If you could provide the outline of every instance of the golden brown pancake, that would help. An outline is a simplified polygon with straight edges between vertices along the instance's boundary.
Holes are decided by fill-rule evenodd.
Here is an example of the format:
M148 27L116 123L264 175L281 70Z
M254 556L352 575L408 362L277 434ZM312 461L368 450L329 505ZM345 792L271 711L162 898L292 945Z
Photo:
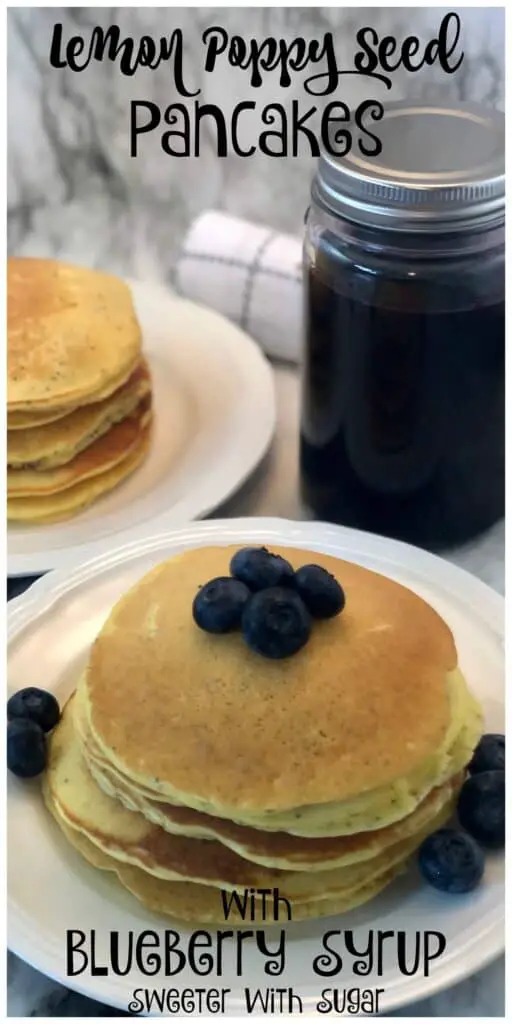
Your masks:
M54 260L22 258L11 258L8 262L8 374L7 403L9 413L55 411L102 399L124 383L140 361L141 337L129 287L114 276L97 271L67 265Z
M405 824L405 819L418 811L431 791L438 790L464 770L470 760L482 731L482 710L470 693L461 672L458 668L447 676L452 718L443 745L429 761L414 772L390 785L368 791L341 803L320 804L230 822L243 828L269 833L284 832L298 838L336 838L382 830L399 822ZM193 835L176 819L174 812L189 808L175 801L169 802L148 788L135 783L107 762L92 738L88 725L83 685L79 683L74 703L75 715L87 764L96 781L105 792L125 802L127 806L137 809L143 806L145 815L152 821L171 831ZM198 811L199 820L211 822L216 816ZM227 844L236 847L231 839Z
M151 398L147 394L131 413L64 465L48 470L8 468L7 475L7 493L9 499L14 498L43 497L60 493L88 479L103 473L121 462L134 450L139 446L141 434L151 415Z
M46 791L45 796L47 805L57 824L72 847L89 863L96 868L113 872L117 875L119 882L149 910L162 915L166 915L182 921L198 922L206 924L226 924L220 890L208 886L185 882L172 882L155 877L131 865L125 865L111 857L94 844L82 833L66 824L53 803L50 794ZM345 897L326 899L293 904L293 921L331 916L347 911L372 899L394 879L403 869L403 865L397 865L383 875ZM269 923L261 915L261 903L255 900L255 923ZM228 926L236 926L242 923L234 911L230 916Z
M130 371L119 376L116 381L104 386L86 400L85 397L80 404L74 403L68 406L62 405L56 408L44 407L39 407L29 411L8 411L7 424L9 431L27 429L54 422L89 404L96 404L112 395L131 379L140 364L140 360L135 362Z
M339 868L307 872L297 872L266 868L253 863L217 841L191 838L171 834L146 820L141 814L127 809L99 789L87 769L73 724L72 706L68 704L49 741L49 757L45 783L62 818L67 824L84 832L89 839L114 858L133 864L159 877L173 880L177 878L232 890L259 889L278 887L280 894L292 900L306 900L338 896L367 882L410 856L427 833L451 817L456 793L448 791L444 805L434 819L434 825L429 821L407 838L389 846L375 856L354 862Z
M8 498L7 511L8 520L14 522L23 522L29 524L52 523L61 521L84 510L98 498L110 492L115 488L137 469L147 455L150 446L151 432L151 421L140 430L135 444L127 455L109 469L55 494L18 498Z
M81 753L88 770L102 790L108 795L119 800L128 808L139 812L151 822L174 834L197 838L217 840L247 859L266 866L289 870L316 870L341 866L374 856L386 848L418 832L442 810L458 792L464 780L464 772L459 772L443 784L432 789L413 812L387 826L375 830L344 835L313 838L298 836L283 831L271 832L240 825L235 822L205 814L188 807L173 805L154 798L154 794L133 787L103 759L98 759L97 751L91 748L82 707L82 691L74 693L71 705L75 729L80 743Z
M106 433L114 425L134 413L141 400L150 390L150 378L147 364L143 360L125 384L110 396L102 401L85 406L46 425L24 430L8 431L7 448L8 466L14 469L48 470L68 463L82 451Z
M337 577L346 591L346 608L340 617L315 624L309 643L294 657L274 662L250 652L239 633L220 636L207 635L194 625L191 608L198 587L215 576L226 575L235 547L188 550L154 569L118 602L93 645L85 677L88 721L94 741L107 761L135 784L148 788L166 800L246 824L271 822L272 813L292 809L299 821L303 806L338 804L380 787L397 783L429 762L443 746L451 718L446 675L458 665L452 632L434 609L405 587L357 565L314 553L276 548L296 566L315 561Z
M12 412L7 414L7 428L10 433L17 431L32 430L33 428L53 423L75 412L78 407L75 405L68 407L62 407L56 410L28 412Z
M295 567L312 562L325 566L342 584L347 599L342 616L315 624L309 642L298 655L276 663L252 653L238 633L220 637L202 632L193 622L192 605L199 586L215 576L227 576L234 546L188 550L146 574L115 606L99 632L78 687L48 741L48 765L42 785L46 803L67 838L93 864L114 871L121 882L148 908L183 919L211 923L225 918L220 892L275 891L290 901L294 919L316 918L346 911L374 897L405 867L425 837L446 823L452 815L467 764L481 732L481 712L460 671L451 630L430 606L396 582L355 565L304 550L274 549Z
M238 825L225 819L215 818L189 808L174 806L161 802L149 801L134 790L118 784L110 790L128 809L138 811L148 819L172 834L194 838L216 840L255 863L284 870L309 871L340 867L376 856L383 850L407 839L431 823L448 803L452 793L457 793L464 779L463 772L431 791L414 811L406 817L384 828L347 835L318 838L307 838L283 832L270 832ZM98 782L101 788L106 776L104 771ZM94 767L88 764L91 774L95 777Z

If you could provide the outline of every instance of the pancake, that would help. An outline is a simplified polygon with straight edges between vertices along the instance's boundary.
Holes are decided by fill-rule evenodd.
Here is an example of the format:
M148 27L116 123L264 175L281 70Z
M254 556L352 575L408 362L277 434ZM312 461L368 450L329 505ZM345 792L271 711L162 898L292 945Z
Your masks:
M53 411L100 400L121 386L133 371L140 359L141 335L129 287L114 276L98 271L70 266L54 260L22 258L10 258L7 267L8 343L7 405L9 413Z
M133 867L122 867L117 873L122 885L151 911L183 920L220 924L229 927L237 923L237 915L230 916L229 922L226 922L219 890L190 883L171 883L148 875ZM293 903L293 921L324 918L346 913L372 900L406 869L404 864L397 864L378 877L351 891L340 896ZM261 913L261 905L257 902L252 923L272 925ZM243 926L247 929L247 920Z
M150 390L150 379L147 364L143 360L126 383L110 396L102 401L85 406L44 426L23 430L8 431L7 458L8 466L16 469L47 470L68 463L82 451L105 434L113 426L135 412L141 400Z
M73 719L85 764L98 785L107 795L119 800L130 810L139 811L149 821L174 834L197 838L218 840L243 857L268 867L275 867L286 870L315 870L338 867L372 857L393 844L409 837L433 820L459 790L465 774L460 772L442 785L433 789L409 815L386 827L367 832L320 838L306 838L283 832L270 832L239 825L226 819L216 818L183 806L178 806L148 798L147 794L129 785L103 761L98 764L88 749L81 697L79 690L73 697Z
M80 404L74 403L68 406L63 405L56 408L47 407L34 409L29 411L8 411L7 422L8 430L23 430L57 421L72 413L88 404L95 404L111 396L125 384L137 372L140 362L140 357L128 372L120 374L118 378L103 387L87 399L84 398Z
M9 468L7 472L7 490L8 498L37 498L57 494L115 467L138 448L142 432L151 415L151 396L145 396L131 413L73 458L70 462L49 470L41 470L26 468L17 469Z
M130 863L158 877L170 880L180 879L230 890L261 889L278 887L280 893L292 901L341 896L366 883L407 859L432 827L430 822L409 839L395 844L371 859L340 868L312 873L279 871L262 867L242 858L218 842L171 835L100 791L88 771L82 757L73 724L71 709L68 705L49 742L49 761L45 784L62 819L70 826L78 829L105 852L124 863ZM453 810L455 794L451 795L446 805L433 821L434 828L446 822Z
M105 783L105 773L97 774L93 766L87 764L89 771L103 792L122 802L127 809L140 813L149 821L174 835L218 841L246 859L269 868L309 871L340 867L370 859L389 847L408 838L432 823L445 808L454 792L458 792L464 778L463 772L431 791L411 814L397 822L383 828L368 832L321 838L305 838L282 832L267 832L238 825L225 819L213 818L191 809L147 800L125 786L109 787Z
M235 547L190 550L155 568L117 603L92 648L84 682L88 729L102 757L134 786L152 791L166 801L258 828L291 829L282 822L293 820L295 833L318 835L337 827L336 817L349 803L376 792L383 809L378 822L372 809L369 827L382 827L394 813L397 820L408 812L400 804L422 799L415 787L428 792L447 768L447 751L461 727L452 725L449 682L457 667L455 644L448 626L428 604L400 584L356 565L311 552L277 549L296 566L314 560L336 575L346 591L346 608L341 617L316 624L308 645L294 657L276 663L251 653L238 633L213 637L194 626L190 607L198 586L214 576L225 575ZM311 808L320 808L311 826L308 832ZM359 821L357 832L369 826ZM345 814L344 829L351 830ZM329 823L322 824L322 809Z
M427 798L434 786L437 790L464 769L471 757L482 728L480 707L469 692L460 670L454 670L447 679L452 716L451 723L442 746L437 753L437 781L432 782L422 769L392 787L382 787L339 804L321 805L302 809L297 821L297 810L268 816L265 820L252 825L215 817L179 804L163 802L161 795L130 780L109 763L95 743L88 728L83 681L79 684L74 704L76 721L89 769L103 790L123 800L127 806L142 809L146 816L171 831L194 833L189 830L191 816L197 827L198 820L209 831L214 820L216 837L224 841L226 836L236 836L235 843L248 832L252 836L251 845L256 841L261 849L261 833L266 832L265 845L272 830L285 830L288 837L303 841L304 837L319 838L352 836L364 831L378 831L402 823L405 829L407 819ZM297 850L301 850L302 842L297 842Z
M7 517L10 522L43 523L51 523L61 521L84 510L98 498L110 492L129 476L141 464L149 449L151 436L151 423L147 423L139 432L137 440L130 452L112 467L56 494L18 498L9 498L7 504Z
M243 924L234 912L226 923L220 891L211 887L184 882L171 882L151 876L135 867L122 864L95 846L85 835L64 823L47 790L45 797L48 809L71 846L89 863L98 869L114 872L120 882L146 909L159 914L169 916L181 921L208 924L222 924L231 927ZM337 899L326 899L294 904L293 920L328 917L348 911L372 899L383 889L392 882L403 869L403 865L397 865L379 878L374 879L351 894ZM261 914L261 903L256 899L254 923L268 924Z
M22 431L55 422L67 416L76 411L77 406L73 405L68 407L64 407L55 410L27 412L12 412L7 414L7 427L9 432Z

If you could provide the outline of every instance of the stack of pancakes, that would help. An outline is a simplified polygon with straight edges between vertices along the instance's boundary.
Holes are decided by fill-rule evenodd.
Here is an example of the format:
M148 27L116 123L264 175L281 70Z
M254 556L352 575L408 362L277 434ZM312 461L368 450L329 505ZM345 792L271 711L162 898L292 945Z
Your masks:
M140 464L149 446L151 411L151 387L148 369L141 352L141 335L128 286L116 278L100 272L69 266L50 260L15 258L8 261L8 388L7 487L9 520L28 522L51 522L71 516L117 485Z
M336 576L346 592L346 608L339 618L316 623L310 641L296 656L271 662L251 652L238 634L212 636L199 630L192 619L192 601L199 585L226 573L235 548L204 548L186 552L155 568L117 603L93 645L85 672L53 735L44 787L46 803L70 842L94 865L115 872L121 883L151 909L186 920L215 923L225 920L221 892L276 888L291 903L293 919L327 916L357 906L379 893L404 867L424 837L450 819L468 761L481 735L481 713L460 672L452 632L432 608L405 587L358 566L308 552L278 550L296 567L314 560Z

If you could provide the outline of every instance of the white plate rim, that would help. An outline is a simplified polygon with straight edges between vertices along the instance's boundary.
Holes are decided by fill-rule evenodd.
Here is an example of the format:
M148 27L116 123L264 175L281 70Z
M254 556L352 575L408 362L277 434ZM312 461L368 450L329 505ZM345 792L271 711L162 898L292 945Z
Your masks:
M8 603L7 640L12 642L35 617L45 615L54 603L93 579L98 573L110 571L123 563L165 547L173 548L214 543L225 544L246 541L284 543L283 533L288 545L328 551L331 544L339 557L363 543L365 557L377 557L382 566L388 563L390 570L410 569L419 581L443 578L442 588L444 595L456 599L459 605L478 616L504 649L504 598L489 586L466 571L436 555L405 543L347 528L319 522L297 522L276 518L247 518L192 522L185 527L131 542L68 570L56 570L37 580L28 591ZM427 978L403 977L393 985L384 1013L432 996L482 969L502 955L505 947L501 919L495 919L486 931L484 951L477 941L464 948L464 957L453 955L446 961L444 972ZM11 951L69 989L69 979L48 964L43 968L19 940L10 938L16 929L10 921L8 943ZM94 999L109 1000L110 1004L120 1008L125 1006L117 996L94 992L92 984L80 984L74 979L73 990ZM305 1011L311 1015L319 996L317 992L303 997ZM243 1008L234 998L229 1009L230 1014Z
M9 547L9 530L7 530L7 575L12 578L36 575L79 564L101 555L106 540L115 547L143 538L150 533L160 533L185 523L203 518L230 499L247 481L269 451L275 433L277 413L274 372L271 364L256 341L239 326L216 311L190 301L157 283L127 280L130 286L160 297L161 302L177 302L189 308L196 308L199 314L227 328L227 345L247 383L244 400L249 403L263 394L266 400L255 403L254 414L246 417L249 430L244 446L235 442L224 459L222 473L212 473L208 480L208 489L200 482L169 511L161 512L97 540L92 536L86 541L47 551L43 549L36 552L10 552Z

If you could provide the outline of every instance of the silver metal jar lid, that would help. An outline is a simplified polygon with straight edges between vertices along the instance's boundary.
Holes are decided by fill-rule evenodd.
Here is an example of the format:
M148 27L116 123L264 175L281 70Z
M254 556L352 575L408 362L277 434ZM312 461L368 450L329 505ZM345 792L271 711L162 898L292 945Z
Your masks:
M429 231L464 230L483 223L491 225L503 222L505 206L505 118L501 112L470 104L451 104L403 101L387 105L381 121L367 121L368 130L382 141L382 151L377 157L364 157L356 144L345 158L334 157L324 150L320 158L311 197L331 213L364 224L379 225L395 231ZM366 136L366 145L372 141Z

